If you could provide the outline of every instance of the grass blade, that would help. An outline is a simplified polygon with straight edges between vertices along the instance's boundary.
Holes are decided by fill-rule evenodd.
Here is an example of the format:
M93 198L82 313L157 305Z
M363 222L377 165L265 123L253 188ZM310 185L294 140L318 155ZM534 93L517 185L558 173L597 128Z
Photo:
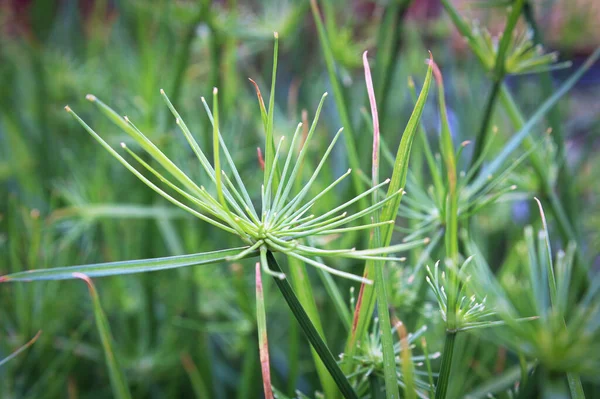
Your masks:
M430 63L422 89L412 114L404 131L396 156L391 180L388 190L388 197L397 192L405 185L407 176L410 151L415 135L420 125L420 120L427 98L432 78L432 68ZM365 337L375 305L374 288L363 283L357 303L351 332L345 350L345 359L350 359L354 356L357 344ZM395 220L398 212L401 196L397 195L394 199L388 202L383 208L381 215L381 220ZM393 231L393 225L381 228L381 246L388 246L391 242ZM375 274L374 262L367 262L364 274L365 279ZM351 360L344 361L345 371L350 372L352 364Z
M344 95L339 78L337 77L334 56L329 43L326 31L320 13L318 5L316 0L311 0L310 3L313 16L317 29L319 39L323 52L330 81L333 91L335 100L342 124L346 131L345 140L348 160L352 169L356 170L360 170L360 163L355 143L355 136ZM353 175L352 178L355 194L360 194L363 190L362 183L357 175ZM366 201L361 199L361 208L365 207Z
M0 277L0 282L19 281L61 280L74 278L72 273L82 273L90 277L99 277L129 274L171 269L197 265L201 265L221 262L237 255L249 247L240 247L231 249L200 253L139 260L122 261L45 269L29 270L15 273ZM258 251L246 255L246 257L251 257L258 256Z
M206 398L210 397L209 391L205 384L199 371L193 360L189 354L186 353L181 355L181 361L184 368L192 384L192 387L197 398L199 399Z
M101 306L98 294L92 281L88 276L82 273L73 273L72 277L83 280L87 285L93 302L94 312L97 327L101 340L104 352L112 389L114 396L118 399L130 399L131 397L127 383L120 367L118 359L113 349L114 344L114 340L111 333L109 324L105 314Z
M381 334L383 358L384 378L387 398L392 399L399 398L399 393L396 374L396 367L394 349L386 290L386 282L383 269L385 263L381 261L373 261L375 276L375 288L377 299L377 309L380 322L379 326ZM372 176L372 185L377 186L379 178L380 140L379 121L377 107L370 69L366 50L363 54L363 60L367 90L370 104L373 124ZM381 243L380 227L375 227L372 232L369 248L379 248ZM378 191L374 190L372 196L373 204L378 203ZM373 214L373 222L378 224L380 211Z
M40 335L41 335L42 331L40 330L32 339L5 358L1 360L0 361L0 367L1 367L9 361L13 359L19 355L21 353L30 347L36 342Z

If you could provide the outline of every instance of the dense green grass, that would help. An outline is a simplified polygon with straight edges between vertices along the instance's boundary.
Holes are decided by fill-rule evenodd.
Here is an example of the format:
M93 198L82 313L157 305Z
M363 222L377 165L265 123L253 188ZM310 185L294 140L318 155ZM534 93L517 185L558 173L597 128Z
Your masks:
M25 12L27 24L18 24L6 7L0 53L0 398L316 397L431 398L597 397L600 385L600 278L592 265L597 257L600 187L593 171L600 159L594 152L600 119L581 101L592 89L576 85L588 70L597 71L598 50L571 68L568 49L559 57L534 49L543 36L536 23L536 9L523 0L487 11L506 21L505 34L497 40L444 0L442 17L424 23L406 15L410 0L350 7L333 0L291 2L160 2L150 8L144 1L97 1L85 11L71 2L34 1ZM469 51L455 49L449 35L456 28Z

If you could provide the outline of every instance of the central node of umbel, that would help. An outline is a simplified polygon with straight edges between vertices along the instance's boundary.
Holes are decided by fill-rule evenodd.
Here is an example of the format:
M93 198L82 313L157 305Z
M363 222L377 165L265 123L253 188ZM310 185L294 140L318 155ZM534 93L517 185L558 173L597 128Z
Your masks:
M268 231L268 227L261 223L258 227L257 236L257 241L261 240L265 240L267 237Z

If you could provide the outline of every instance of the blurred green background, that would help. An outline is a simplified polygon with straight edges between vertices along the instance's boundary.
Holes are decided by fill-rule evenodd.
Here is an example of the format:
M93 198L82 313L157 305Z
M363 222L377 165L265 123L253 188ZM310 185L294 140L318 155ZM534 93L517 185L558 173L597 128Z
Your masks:
M246 78L256 79L266 97L269 89L274 31L279 32L281 46L276 94L275 134L290 134L306 109L312 115L322 93L331 89L308 1L274 1L8 0L0 1L0 275L21 270L181 254L225 248L231 238L169 206L103 151L62 108L68 104L113 145L128 139L84 100L90 92L124 114L200 182L205 179L158 93L163 87L203 146L210 149L211 129L199 99L220 88L222 130L253 188L261 185L255 149L264 141L255 90ZM252 260L236 264L174 270L134 276L106 278L96 281L135 398L193 397L193 381L201 381L212 398L261 397L261 387L253 299ZM0 398L103 398L112 395L87 291L82 282L70 282L0 285L0 359L7 355L41 329L44 333L33 348L0 369ZM378 97L383 136L395 146L412 109L406 78L413 75L419 87L426 69L424 61L430 49L445 75L455 143L474 138L490 81L449 21L437 1L416 0L402 10L389 54L392 63L385 69L376 64L374 78L383 96ZM597 177L600 141L600 65L595 65L559 106L567 147L567 159L573 174L571 197L586 250L596 262L600 244L600 181ZM328 1L320 3L365 171L369 171L371 129L363 122L367 99L360 55L368 49L374 60L384 43L379 30L392 1ZM600 6L595 0L559 1L546 0L533 3L546 46L576 64L600 44ZM297 388L311 395L319 386L306 343L274 287L267 287L269 333L274 384L290 394ZM536 211L520 201L487 212L479 222L485 226L491 253L501 254ZM512 76L508 82L526 115L547 97L538 76ZM492 5L482 1L458 1L455 5L495 33L502 29L503 19ZM324 144L342 124L335 102L327 101L319 128ZM325 333L334 353L341 352L346 338L339 322L325 319ZM336 313L323 287L315 280L314 295L322 315ZM422 118L435 148L439 120L432 103ZM337 176L348 167L343 148L337 148L328 174ZM534 193L537 183L525 172L522 183ZM553 72L552 81L558 85L571 70ZM461 387L466 391L480 381L474 378ZM351 283L340 281L341 291L347 295ZM398 293L398 307L411 301ZM502 114L495 123L503 127Z

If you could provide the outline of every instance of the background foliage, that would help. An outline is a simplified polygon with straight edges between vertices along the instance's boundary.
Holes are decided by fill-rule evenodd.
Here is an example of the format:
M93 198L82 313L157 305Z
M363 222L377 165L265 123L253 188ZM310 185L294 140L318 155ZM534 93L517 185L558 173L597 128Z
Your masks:
M522 2L515 31L532 31L531 39L559 52L559 61L573 61L573 67L551 72L499 75L474 55L446 8L434 1L318 1L324 28L320 33L309 1L155 1L39 1L0 2L0 275L33 269L194 253L239 246L239 240L170 206L103 151L62 108L68 104L112 145L132 141L84 99L90 92L125 114L199 184L209 184L158 93L163 87L208 155L212 152L212 128L199 99L219 87L221 131L247 184L257 194L263 178L255 148L264 148L263 123L250 77L257 82L268 102L275 30L281 39L273 116L276 136L291 135L299 121L311 120L323 92L329 92L306 164L314 166L340 126L345 126L343 143L334 148L313 196L352 166L357 180L347 181L319 207L325 211L353 197L353 185L370 185L372 129L361 54L369 49L383 142L380 181L391 175L393 165L383 161L387 152L393 158L414 106L411 90L419 92L427 72L428 49L444 75L447 116L440 114L438 89L431 89L418 134L427 139L446 188L449 152L459 151L454 172L472 171L473 143L460 150L465 140L475 141L486 117L485 105L499 80L514 97L517 115L501 92L489 119L490 142L483 167L504 150L524 122L567 79L600 42L589 19L597 21L598 8L593 1L562 7L559 1ZM262 388L255 309L255 259L94 280L105 315L100 317L84 283L76 281L0 284L0 358L5 358L43 329L35 345L0 367L0 398L103 398L114 394L95 319L106 320L132 397L261 397ZM512 150L503 169L524 154L528 155L501 181L516 188L460 222L461 262L477 252L480 287L495 287L481 268L491 270L512 300L526 298L528 249L531 244L523 230L528 225L543 228L534 196L540 197L546 211L552 255L574 243L572 285L562 316L578 312L597 271L600 242L600 185L596 176L600 127L600 70L597 62L546 116L532 127L526 143ZM409 397L411 380L423 395L429 395L441 364L445 328L434 293L426 282L426 266L453 256L440 238L448 221L438 217L430 230L420 230L423 219L443 209L424 141L416 137L411 156L408 181L392 244L412 235L435 243L408 251L405 263L388 262L384 270L387 299L392 320L401 320L406 332L394 341L410 342L413 359L403 358L400 382L402 397ZM539 322L533 332L524 332L520 342L511 341L502 327L457 334L447 397L514 397L528 380L536 382L531 395L569 395L562 375L553 362L561 353L521 347L549 326ZM263 276L272 382L282 396L337 392L313 360L305 337L272 281ZM345 351L360 284L333 276L335 292L319 273L309 268L310 285L320 322L313 319L335 357ZM369 343L361 345L355 355L364 366L351 379L360 395L377 394L385 382L376 326ZM508 1L453 2L462 18L496 34L506 26ZM367 247L369 235L362 233L318 242L332 248ZM600 396L599 380L585 370L578 369L587 398ZM340 257L331 266L362 275L364 261ZM566 347L574 363L598 365L598 355ZM540 303L497 318L539 316ZM472 208L478 203L464 189L456 197ZM568 329L567 334L598 332L592 319L588 330ZM284 271L298 266L282 257Z

